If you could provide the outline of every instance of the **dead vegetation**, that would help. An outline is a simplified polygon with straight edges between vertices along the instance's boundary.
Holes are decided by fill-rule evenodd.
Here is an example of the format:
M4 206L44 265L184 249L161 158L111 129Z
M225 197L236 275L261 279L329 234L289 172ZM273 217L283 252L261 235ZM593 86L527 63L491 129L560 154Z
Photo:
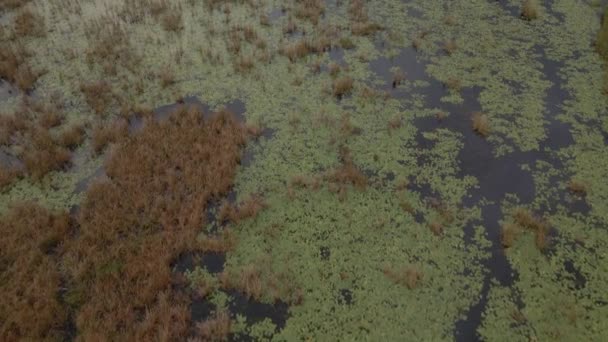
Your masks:
M412 290L420 286L423 279L423 274L421 270L416 266L410 265L411 266L397 268L388 266L383 267L383 272L386 277L396 284L407 287L408 289Z
M490 133L490 129L489 120L486 114L480 113L481 112L477 112L473 113L471 118L472 122L472 128L474 132L483 137L487 137Z
M2 275L0 286L0 339L4 341L31 340L63 340L65 332L64 327L68 317L68 310L62 305L59 291L62 285L62 275L60 271L59 259L65 248L65 241L70 231L70 221L67 213L54 213L33 203L15 204L0 220L0 268Z

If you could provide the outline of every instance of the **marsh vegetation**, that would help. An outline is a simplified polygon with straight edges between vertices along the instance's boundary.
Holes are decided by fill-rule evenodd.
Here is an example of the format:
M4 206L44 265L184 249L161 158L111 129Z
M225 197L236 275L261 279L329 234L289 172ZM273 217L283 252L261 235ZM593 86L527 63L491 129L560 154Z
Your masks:
M0 235L0 340L96 341L357 340L492 341L605 340L608 272L601 252L608 247L608 103L607 90L608 14L605 1L438 1L110 0L0 0Z

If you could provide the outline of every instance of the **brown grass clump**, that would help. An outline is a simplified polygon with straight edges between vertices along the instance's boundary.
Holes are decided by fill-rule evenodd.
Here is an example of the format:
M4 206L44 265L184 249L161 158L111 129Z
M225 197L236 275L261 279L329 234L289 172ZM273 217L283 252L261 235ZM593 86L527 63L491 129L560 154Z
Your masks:
M543 250L545 249L547 242L547 235L549 231L549 227L547 222L542 218L536 216L531 212L527 209L520 207L514 209L511 215L515 223L519 226L523 228L533 232L535 235L535 243L538 249Z
M401 128L402 124L402 117L398 115L395 115L395 116L388 120L388 128L389 132L392 132L394 130Z
M0 165L0 191L6 187L14 182L21 174L20 170L12 166L10 166Z
M393 76L392 87L395 88L401 84L406 78L406 75L404 71L403 71L399 68L393 71L392 76Z
M107 179L91 185L81 206L79 219L80 230L65 263L73 279L74 287L82 290L79 310L76 317L76 324L83 341L98 337L104 340L155 340L158 333L163 331L167 340L184 340L188 334L189 313L181 292L173 288L172 262L182 253L197 250L196 237L204 223L206 205L212 199L224 196L232 185L245 139L245 130L232 114L225 112L214 113L209 119L204 119L202 113L194 108L181 107L165 121L148 120L141 130L116 144L105 165ZM143 309L146 314L144 320L138 319Z
M432 221L434 222L429 223L428 227L435 236L439 236L443 235L443 230L444 230L443 226L440 222L436 221Z
M412 266L404 267L396 269L392 267L386 266L383 268L383 272L387 278L388 278L396 284L406 287L411 290L417 288L420 284L423 279L423 274L421 270L416 266Z
M517 225L509 223L502 225L501 230L501 243L504 248L509 248L513 246L521 230L520 229Z
M38 14L34 12L27 7L14 17L14 25L15 33L17 37L31 36L44 36L45 30L44 19Z
M22 91L27 91L31 90L41 73L35 71L29 66L28 61L31 55L22 45L14 44L10 44L6 42L0 42L0 77L5 79L14 84Z
M44 208L32 203L22 203L13 206L0 220L0 267L2 278L0 285L0 340L6 341L29 340L63 340L65 336L63 330L67 317L67 311L60 301L59 289L62 285L62 276L59 270L58 256L63 252L65 239L70 230L70 222L67 213L53 213Z
M38 122L42 127L47 129L58 126L62 123L63 119L63 115L55 111L44 111L38 118Z
M452 55L457 49L458 48L456 43L455 41L450 39L444 43L444 47L443 48L445 52L449 55Z
M12 10L23 6L32 0L0 0L0 9L3 9Z
M163 89L175 83L175 75L171 68L167 66L166 66L161 69L161 70L159 74L160 84Z
M93 128L92 135L92 146L95 153L101 153L106 146L110 143L115 143L128 134L128 123L124 120L120 120L116 119L105 125L98 125Z
M540 12L539 5L537 1L538 0L524 0L522 4L521 17L527 20L533 20L538 18Z
M62 169L68 165L72 156L69 151L55 142L47 129L36 127L29 132L28 142L24 149L21 158L29 175L35 180L39 180L49 172Z
M462 87L462 83L459 79L451 77L452 78L448 78L444 83L447 88L453 91L457 91L456 92L460 91Z
M260 211L267 207L266 204L261 196L254 194L245 199L236 206L232 205L227 202L223 203L218 214L218 221L223 222L230 221L236 223L238 223L243 220L256 217Z
M182 30L184 26L183 21L182 14L181 10L177 9L178 8L173 8L172 10L162 16L161 25L165 31L172 32L178 32Z
M352 159L351 153L349 149L343 146L340 150L340 155L341 165L329 172L326 178L330 183L330 190L337 192L341 200L345 199L346 193L348 186L352 186L360 190L364 190L367 186L367 178L364 173L359 170L355 165Z
M240 55L236 60L234 64L234 70L240 73L245 73L249 72L254 68L255 64L254 59L248 56L244 56Z
M487 115L479 112L475 112L472 116L472 127L473 131L483 137L487 137L488 136L490 132L490 128L489 121Z
M228 341L231 331L232 321L227 311L223 310L215 313L213 317L204 321L197 323L196 328L196 336L203 341Z
M371 35L384 29L381 25L369 21L369 17L364 2L361 0L352 0L348 11L351 23L351 33L358 36L362 36Z
M103 81L96 81L98 82L86 83L81 85L80 89L84 96L87 103L95 112L95 113L100 115L106 113L108 109L113 103L114 97L111 85L107 82Z
M443 23L449 26L453 26L457 24L457 20L455 16L451 15L448 15L443 18Z
M79 124L75 124L63 130L59 138L60 145L64 147L69 149L73 149L82 144L84 141L86 133L84 127Z
M333 88L333 95L337 97L338 98L340 98L349 93L352 91L354 81L351 77L347 76L344 76L334 80L332 90Z
M339 41L339 46L346 50L352 49L356 47L355 43L349 38L347 37L342 37Z
M567 189L571 192L579 196L583 197L587 194L588 188L586 183L579 180L573 179L572 179L568 182L567 187Z
M376 23L368 22L356 22L351 24L351 32L353 35L360 36L367 36L372 35L379 31L380 31L384 30L382 26Z
M305 20L309 20L313 25L317 25L319 21L319 17L324 13L325 9L323 1L319 0L303 0L299 1L295 10L295 16L300 19Z
M220 235L216 236L208 236L201 240L200 245L203 250L208 252L225 253L233 250L236 245L237 241L235 236L230 229L224 229Z
M87 22L85 28L85 32L88 39L89 47L86 52L86 61L91 65L98 64L107 75L116 75L118 71L118 67L122 67L132 72L138 72L137 68L140 63L141 57L135 54L135 50L132 46L128 33L113 17L103 16L98 20Z
M294 43L291 43L283 47L282 52L292 63L308 55L311 51L309 44L304 40L302 39Z

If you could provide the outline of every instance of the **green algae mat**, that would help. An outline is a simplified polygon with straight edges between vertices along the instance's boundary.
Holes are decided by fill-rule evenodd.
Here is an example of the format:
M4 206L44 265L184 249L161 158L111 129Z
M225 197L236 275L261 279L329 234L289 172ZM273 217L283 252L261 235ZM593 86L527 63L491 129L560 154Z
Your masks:
M382 341L608 341L608 110L606 52L605 1L583 0L351 1L193 0L0 0L0 261L0 340L23 340Z

